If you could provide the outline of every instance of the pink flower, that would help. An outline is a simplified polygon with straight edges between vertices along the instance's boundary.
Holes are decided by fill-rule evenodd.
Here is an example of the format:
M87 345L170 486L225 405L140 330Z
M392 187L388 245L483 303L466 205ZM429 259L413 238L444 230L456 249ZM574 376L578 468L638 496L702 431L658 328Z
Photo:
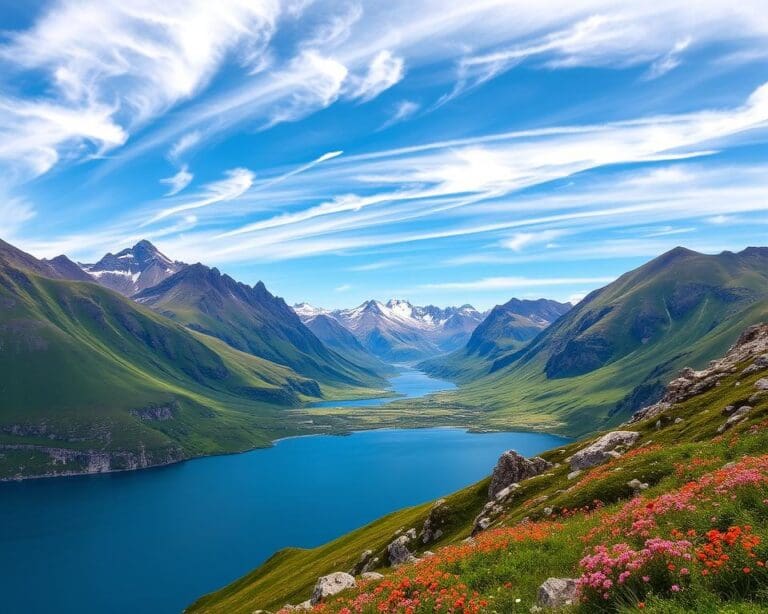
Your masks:
M680 592L681 589L679 585L675 584L673 584L670 588L671 591L674 592Z

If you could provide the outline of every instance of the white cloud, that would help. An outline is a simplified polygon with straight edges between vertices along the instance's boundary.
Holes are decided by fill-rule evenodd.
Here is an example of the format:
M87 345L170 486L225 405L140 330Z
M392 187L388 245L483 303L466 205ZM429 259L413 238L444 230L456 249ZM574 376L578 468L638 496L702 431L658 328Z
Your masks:
M193 200L180 205L164 209L142 224L148 225L178 213L210 206L222 202L235 200L240 197L252 187L255 176L253 172L244 168L237 168L226 171L226 178L203 186L202 192Z
M166 195L167 196L172 196L178 193L188 186L194 178L193 174L189 172L187 165L183 165L176 174L170 177L159 180L162 183L170 186L170 189Z
M502 246L516 252L520 252L523 248L536 244L547 243L566 234L566 232L561 230L547 230L536 232L522 232L516 233L510 237L502 241Z
M279 10L276 0L223 0L213 3L203 0L170 0L160 3L143 0L127 3L117 0L63 0L44 12L29 30L12 33L0 47L0 58L6 74L31 72L48 76L43 91L51 92L47 100L4 99L0 111L0 130L6 143L0 157L25 162L36 175L45 172L58 160L63 148L75 149L80 142L94 143L100 153L125 142L129 131L203 88L238 42L271 38Z
M420 109L420 104L409 100L401 100L396 106L390 118L382 125L382 129L409 119Z
M650 67L646 76L649 79L657 78L673 70L679 66L682 60L680 56L690 45L693 39L689 36L677 42L669 52L656 60Z
M403 57L394 56L390 50L381 50L372 60L365 75L354 83L350 92L350 96L366 102L371 100L400 81L405 74Z
M338 286L333 290L336 292L345 292L351 289L353 287L349 284L343 284L339 286Z
M707 218L707 220L710 224L721 225L731 223L737 220L737 218L733 216L721 214Z
M174 161L178 161L185 153L197 145L200 141L202 137L202 132L198 130L194 130L183 135L174 143L169 152L169 158Z
M2 229L2 236L0 239L10 240L12 236L30 220L36 216L36 212L32 204L23 199L4 196L0 199L0 229Z
M294 121L315 110L329 106L338 98L348 74L347 67L335 59L321 55L317 50L305 50L293 60L284 77L289 86L283 94L277 98L267 111L268 118L266 126L271 126L283 122Z
M613 281L614 277L586 277L564 278L539 278L517 277L490 277L477 280L461 282L448 282L422 285L420 288L434 290L466 290L479 291L510 290L540 287L588 284L601 285Z

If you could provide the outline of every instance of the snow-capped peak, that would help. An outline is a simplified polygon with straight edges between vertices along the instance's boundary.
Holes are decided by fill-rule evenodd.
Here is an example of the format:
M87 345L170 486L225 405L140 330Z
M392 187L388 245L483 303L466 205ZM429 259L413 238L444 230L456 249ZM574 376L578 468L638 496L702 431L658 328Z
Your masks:
M317 315L322 314L326 314L330 312L325 309L318 307L314 306L307 302L302 302L293 305L293 310L300 318L305 319L311 318Z

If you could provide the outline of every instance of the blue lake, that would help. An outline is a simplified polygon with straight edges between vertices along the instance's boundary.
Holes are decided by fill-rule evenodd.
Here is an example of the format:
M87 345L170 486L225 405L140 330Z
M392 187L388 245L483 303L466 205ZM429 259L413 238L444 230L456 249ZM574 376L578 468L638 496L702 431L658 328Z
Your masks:
M317 546L395 509L437 498L487 476L501 451L512 448L528 456L562 444L566 440L548 434L516 433L471 434L459 429L440 428L415 430L383 430L360 432L347 436L315 436L281 440L274 447L236 455L211 457L146 471L0 484L0 611L6 613L177 613L197 597L238 578L284 546Z
M420 397L441 391L456 388L455 384L449 381L430 377L415 369L405 366L397 366L401 373L389 379L393 391L397 396L382 397L358 400L333 401L323 401L310 404L309 408L359 407L373 407L380 406L398 399Z

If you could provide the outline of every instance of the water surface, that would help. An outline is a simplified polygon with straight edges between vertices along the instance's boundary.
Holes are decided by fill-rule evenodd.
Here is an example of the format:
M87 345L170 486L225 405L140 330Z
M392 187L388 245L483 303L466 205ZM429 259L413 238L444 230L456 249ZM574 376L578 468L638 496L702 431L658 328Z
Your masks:
M511 447L528 456L562 444L564 440L548 434L518 433L469 434L461 429L369 430L346 436L315 436L283 440L274 447L242 454L204 458L171 466L142 471L0 484L0 611L5 613L110 614L179 612L191 601L243 575L281 547L319 545L391 511L445 495L487 475L501 452Z
M456 387L454 383L449 381L431 377L411 367L398 365L400 372L397 376L390 378L391 389L397 396L380 397L376 398L339 401L324 401L312 403L306 407L313 408L360 407L377 407L399 399L421 397L441 391L453 389Z

